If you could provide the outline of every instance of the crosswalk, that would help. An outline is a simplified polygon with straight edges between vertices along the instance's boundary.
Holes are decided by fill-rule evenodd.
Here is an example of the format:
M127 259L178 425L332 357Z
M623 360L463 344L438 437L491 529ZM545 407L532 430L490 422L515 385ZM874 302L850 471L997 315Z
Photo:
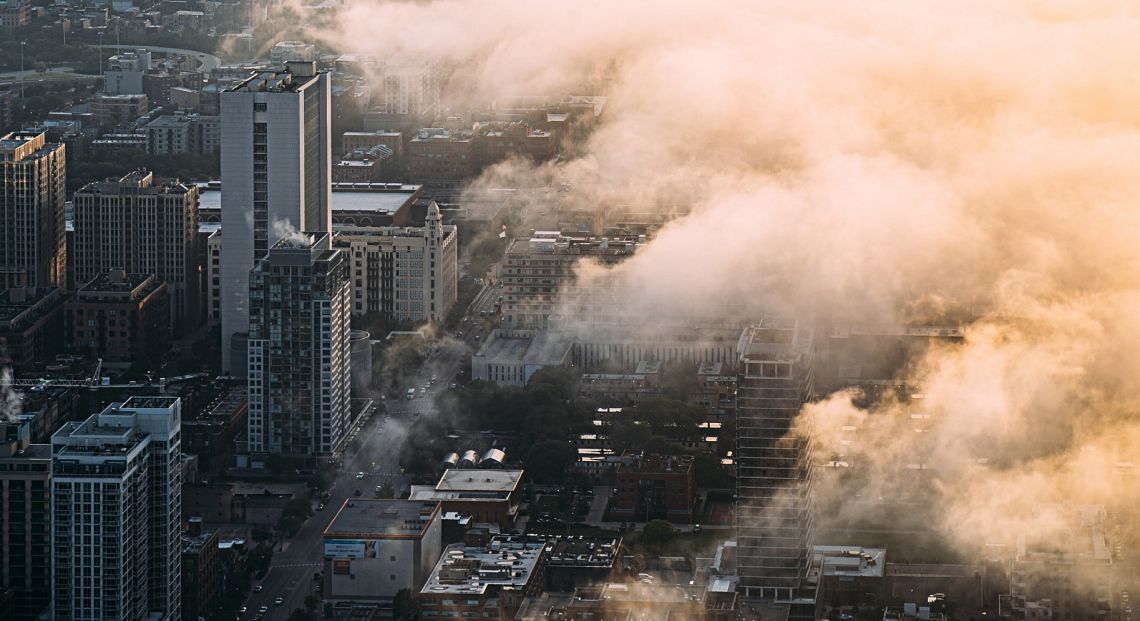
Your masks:
M272 564L270 568L283 568L306 567L320 567L324 564L320 563L290 563L286 564Z

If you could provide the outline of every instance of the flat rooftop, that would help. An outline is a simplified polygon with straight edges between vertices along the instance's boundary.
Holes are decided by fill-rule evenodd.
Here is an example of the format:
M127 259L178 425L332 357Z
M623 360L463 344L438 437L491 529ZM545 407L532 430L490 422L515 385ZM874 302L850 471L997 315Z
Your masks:
M138 273L130 274L114 275L110 272L103 272L81 287L79 291L106 292L127 292L132 291L144 283L144 282L153 275Z
M374 539L379 538L413 538L423 536L433 516L437 515L439 507L437 502L394 499L367 499L351 498L346 500L324 532L324 538Z
M823 576L862 577L883 577L886 564L886 548L868 548L856 546L815 545L813 549L813 559L820 561L818 566L813 566L812 571L821 571Z
M178 401L178 397L154 396L132 396L122 403L119 410L146 409L166 409L175 405Z
M0 322L10 321L29 311L38 304L54 294L62 301L63 297L56 288L43 287L39 288L28 288L6 289L0 292ZM40 312L31 315L37 317L44 313Z
M319 74L307 76L300 75L294 76L292 72L285 70L269 70L258 72L239 84L227 90L234 92L269 92L278 93L295 92L304 88L310 83L319 79Z
M472 492L510 492L518 488L524 471L520 469L498 469L494 470L470 469L448 469L441 477L435 488L437 491Z
M407 203L414 201L420 188L418 185L397 184L339 183L333 185L332 198L332 208L334 215L338 212L368 212L393 214ZM215 211L220 213L221 205L221 197L220 186L216 187L212 184L205 187L200 186L199 211Z
M466 594L479 595L506 588L519 589L527 584L547 545L545 538L518 536L501 536L492 538L485 547L467 547L462 544L455 544L447 547L421 590L421 595L445 594Z
M795 320L782 318L770 318L745 328L740 337L737 348L741 361L796 361L812 348L812 333L810 329L799 326Z
M549 543L547 551L548 566L595 567L607 567L612 566L621 548L622 538L607 537L559 536Z

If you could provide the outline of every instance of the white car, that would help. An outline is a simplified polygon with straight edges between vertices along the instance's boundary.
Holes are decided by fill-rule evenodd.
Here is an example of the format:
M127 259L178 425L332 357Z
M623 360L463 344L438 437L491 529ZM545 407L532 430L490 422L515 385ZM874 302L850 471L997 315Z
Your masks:
M363 472L358 472L355 477L357 480L361 480L365 477L365 473Z
M259 607L258 611L262 614L266 614L268 611L268 606L263 605Z
M274 605L277 606L282 606L284 603L284 599L281 597L277 597L274 601Z

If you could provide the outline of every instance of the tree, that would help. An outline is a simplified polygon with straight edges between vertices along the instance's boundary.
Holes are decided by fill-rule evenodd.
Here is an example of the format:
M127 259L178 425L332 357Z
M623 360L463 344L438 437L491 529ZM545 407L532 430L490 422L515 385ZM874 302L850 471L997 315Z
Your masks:
M648 423L623 419L615 422L612 427L612 439L616 452L621 453L629 449L644 449L652 437L653 429Z
M664 546L675 536L676 532L672 525L667 521L658 519L650 521L643 529L640 536L640 541L646 548L659 553Z
M282 515L277 524L277 528L278 532L290 538L294 537L301 527L303 523L301 519L293 515Z
M301 520L307 519L312 514L312 508L309 500L303 499L295 498L288 501L284 506L282 512L283 516L297 517Z
M700 453L694 456L694 477L696 486L703 488L732 488L733 480L721 465L719 457L708 453Z
M315 612L317 608L321 602L320 598L311 594L305 597L304 602L305 608L311 611Z
M659 435L653 435L646 444L644 448L647 454L670 455L680 454L683 449L673 443L666 437Z
M262 542L267 541L273 537L272 529L263 524L258 524L253 527L251 535L252 539L256 542Z
M247 566L249 571L259 578L263 576L268 570L270 566L273 554L272 546L262 544L256 547L249 555L247 562Z
M397 619L404 621L409 621L415 618L416 614L416 607L410 590L405 588L398 591L393 600L393 616Z
M324 615L325 618L330 618L330 619L334 617L334 605L330 602L326 602L323 607Z
M385 483L381 485L379 490L375 494L377 498L386 499L390 499L395 497L395 492L394 488L391 483Z
M330 478L324 471L313 472L307 480L307 486L311 489L318 493L326 491L329 487L331 483Z
M275 476L280 476L284 474L288 471L290 464L288 458L277 454L270 454L265 461L265 467Z
M540 483L557 483L562 481L567 468L573 465L577 457L577 453L573 446L565 441L548 440L534 444L527 453L524 459L525 470L533 481Z

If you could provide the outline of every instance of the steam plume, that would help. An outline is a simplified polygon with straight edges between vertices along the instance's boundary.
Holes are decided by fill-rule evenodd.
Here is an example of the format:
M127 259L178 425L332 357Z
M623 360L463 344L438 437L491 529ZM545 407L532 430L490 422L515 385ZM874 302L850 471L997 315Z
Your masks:
M610 272L587 267L580 278L619 278L620 305L634 316L665 314L737 321L775 312L823 321L945 320L941 309L956 303L984 309L960 346L934 348L908 370L925 394L924 407L938 415L927 460L937 465L934 484L945 530L967 542L985 541L1031 527L1048 530L1029 508L1047 502L1136 504L1140 486L1121 481L1115 463L1131 461L1139 443L1137 371L1140 353L1140 223L1135 206L1140 200L1139 81L1132 80L1137 7L1120 1L873 3L838 0L826 3L724 1L716 3L612 1L585 7L508 0L349 4L338 18L339 39L359 53L430 55L458 68L450 84L469 104L505 94L596 93L609 97L603 120L580 157L554 167L516 163L494 174L521 179L558 177L571 183L565 206L634 205L690 212L666 226L645 250ZM902 475L897 463L915 449L906 406L895 404L863 412L843 392L808 409L825 446L839 421L855 420L863 437L855 449L872 485L889 492Z

